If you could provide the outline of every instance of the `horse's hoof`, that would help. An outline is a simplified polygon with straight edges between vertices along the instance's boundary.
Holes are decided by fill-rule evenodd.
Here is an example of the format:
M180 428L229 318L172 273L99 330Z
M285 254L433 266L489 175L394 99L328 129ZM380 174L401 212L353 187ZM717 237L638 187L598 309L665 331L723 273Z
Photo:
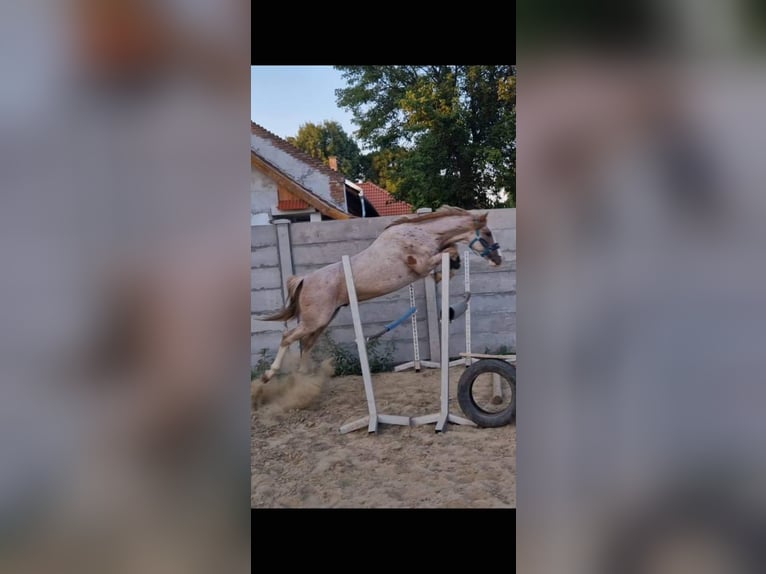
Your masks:
M269 382L273 376L273 371L269 370L264 373L261 377L261 382L265 384Z

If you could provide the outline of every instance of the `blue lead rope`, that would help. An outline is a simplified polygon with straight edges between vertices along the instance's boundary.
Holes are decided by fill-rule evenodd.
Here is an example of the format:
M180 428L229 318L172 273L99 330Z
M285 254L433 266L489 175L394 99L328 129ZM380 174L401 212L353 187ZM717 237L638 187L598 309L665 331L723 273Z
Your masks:
M388 324L379 332L366 338L367 342L371 341L378 338L384 334L399 326L416 312L416 307L411 307L405 314L396 320Z

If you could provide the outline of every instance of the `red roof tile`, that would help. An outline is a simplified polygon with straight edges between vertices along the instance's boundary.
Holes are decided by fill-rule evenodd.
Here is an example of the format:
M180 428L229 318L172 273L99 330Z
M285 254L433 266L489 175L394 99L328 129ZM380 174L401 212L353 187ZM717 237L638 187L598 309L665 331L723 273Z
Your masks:
M278 200L278 209L286 211L291 210L299 210L306 209L310 207L308 203L300 199L290 199L284 200Z
M384 189L371 182L365 182L358 185L364 190L364 195L376 209L380 216L397 215L404 215L413 213L414 209L411 205L403 201L395 199L391 194Z

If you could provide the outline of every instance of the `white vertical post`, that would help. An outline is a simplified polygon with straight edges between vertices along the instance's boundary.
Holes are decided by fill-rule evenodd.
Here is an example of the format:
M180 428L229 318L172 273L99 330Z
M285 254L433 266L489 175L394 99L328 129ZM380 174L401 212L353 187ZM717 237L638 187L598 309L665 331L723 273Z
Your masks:
M340 433L344 434L368 426L368 432L377 432L378 422L395 425L410 426L411 422L410 417L397 415L379 414L377 411L366 347L366 340L362 328L358 306L358 302L350 262L349 256L343 254L342 261L348 294L355 335L360 361L364 386L368 407L368 416L344 425L340 427Z
M429 348L430 352L429 361L438 363L440 355L438 331L438 312L436 298L436 284L432 273L425 277L425 289L427 318L429 341Z
M436 431L442 431L446 425L449 413L449 322L449 255L446 253L442 253L441 309L441 335L440 339L441 349L440 361L441 389L441 394L440 417L436 424Z
M439 363L428 360L420 360L419 337L417 324L418 316L418 311L411 318L413 341L413 360L393 367L395 372L399 372L411 368L419 372L422 367L439 368ZM410 302L410 307L416 307L416 302L414 284L410 284L409 288ZM435 326L433 330L429 327L429 342L430 342L432 334L436 330ZM430 322L430 307L436 303L432 302L428 304L429 310L427 314ZM438 349L438 340L437 342L437 351Z
M468 299L465 314L465 331L466 353L471 354L471 309L470 296L471 292L470 283L470 250L465 250L463 261L464 268L465 280L464 287L465 295ZM469 356L465 356L465 366L468 367L472 364L472 358Z
M278 219L273 221L276 228L277 241L279 258L283 292L283 296L286 303L288 297L287 280L294 272L292 258L290 236L290 220L286 219Z
M414 356L413 360L414 364L414 371L419 372L421 368L419 350L419 341L417 323L417 312L411 316L413 340L413 348ZM413 284L410 284L409 288L410 302L410 307L416 307L415 293Z
M358 308L358 302L350 262L349 256L343 255L342 260L349 300L358 351L360 359L362 374L368 406L369 418L368 432L375 432L377 429L377 413L372 384L366 348L366 343L361 324Z
M436 423L435 431L440 432L445 430L447 422L476 427L475 423L467 419L449 413L449 323L449 265L450 259L448 253L442 253L442 259L441 304L441 330L440 371L440 411L437 413L419 416L411 419L413 425Z
M277 219L272 222L276 228L277 241L284 302L287 304L288 298L287 280L294 272L291 247L290 232L290 220L286 219ZM293 328L298 325L295 318L285 322L286 328Z

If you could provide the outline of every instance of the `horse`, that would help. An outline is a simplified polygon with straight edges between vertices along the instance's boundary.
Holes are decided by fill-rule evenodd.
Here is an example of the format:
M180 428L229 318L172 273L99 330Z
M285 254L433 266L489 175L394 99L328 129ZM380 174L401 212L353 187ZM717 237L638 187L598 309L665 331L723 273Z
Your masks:
M350 259L358 301L368 300L391 293L424 277L440 265L442 252L448 252L452 259L458 258L457 243L467 243L470 249L495 266L502 264L502 255L487 224L487 213L475 214L461 208L444 205L433 212L398 218L389 224L373 243ZM261 319L267 321L287 321L293 318L300 318L297 326L284 332L274 361L260 379L266 384L280 368L284 356L290 345L296 341L301 341L301 366L320 336L341 308L350 304L342 263L336 262L302 276L291 275L287 281L288 301L284 309Z

